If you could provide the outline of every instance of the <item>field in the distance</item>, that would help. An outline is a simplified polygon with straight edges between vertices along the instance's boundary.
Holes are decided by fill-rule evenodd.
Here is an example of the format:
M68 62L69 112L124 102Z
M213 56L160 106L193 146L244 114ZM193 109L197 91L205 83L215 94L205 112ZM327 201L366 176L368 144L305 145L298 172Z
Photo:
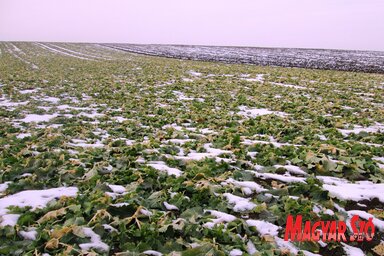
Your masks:
M142 255L382 255L384 248L384 75L374 74L191 61L138 55L95 44L38 43L1 42L0 50L0 255ZM353 214L365 219L372 217L376 230L374 241L367 243L284 242L285 221L288 214L302 214L305 220L349 220Z
M217 46L176 45L161 45L153 44L149 45L141 44L101 44L104 46L129 52L155 56L204 61L217 61L226 63L245 64L251 64L265 66L294 67L303 68L333 70L350 71L376 73L384 74L384 52L380 51L359 51L343 50L321 49L274 48Z

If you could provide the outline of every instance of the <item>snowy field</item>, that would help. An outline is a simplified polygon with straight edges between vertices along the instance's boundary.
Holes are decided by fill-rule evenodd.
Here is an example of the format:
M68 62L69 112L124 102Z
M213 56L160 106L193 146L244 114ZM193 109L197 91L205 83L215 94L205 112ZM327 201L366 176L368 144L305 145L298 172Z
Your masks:
M374 51L357 51L314 49L274 48L238 47L203 46L173 45L152 45L118 44L104 44L105 46L134 53L183 59L207 61L218 61L228 63L251 64L266 66L295 67L317 69L335 70L377 73L384 73L384 52Z
M375 74L206 62L145 56L97 44L35 43L0 42L0 255L185 255L384 255L384 75ZM283 241L287 214L302 214L304 220L349 220L353 214L365 219L372 218L376 231L373 241L364 243L308 242L299 243ZM186 58L197 55L209 55L214 59L221 58L217 51L227 52L227 47L213 51L200 47L195 49L188 48ZM169 56L154 47L124 46L131 51ZM366 65L355 60L351 65L369 66L369 71L383 71L383 60ZM245 53L233 47L229 55L245 59ZM355 53L364 62L372 53ZM174 56L184 53L175 46ZM314 55L309 51L304 54L310 58Z

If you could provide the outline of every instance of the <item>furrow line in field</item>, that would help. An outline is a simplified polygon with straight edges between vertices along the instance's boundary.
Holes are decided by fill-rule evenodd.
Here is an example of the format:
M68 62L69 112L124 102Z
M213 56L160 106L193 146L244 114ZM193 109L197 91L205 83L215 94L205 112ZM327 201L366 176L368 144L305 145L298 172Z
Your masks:
M18 59L24 63L28 65L33 69L39 69L39 67L35 64L21 57L20 57L19 53L26 55L24 52L14 45L15 44L10 43L13 48L13 50L11 49L9 45L5 44L6 49L11 55L17 59Z
M83 56L87 58L93 58L105 60L112 60L104 57L88 54L82 53L77 51L71 50L67 48L59 46L55 44L47 44L51 47L54 47L69 53L71 54L75 54Z
M40 47L45 49L54 53L68 56L84 60L95 60L93 59L87 58L79 56L74 55L63 51L52 48L42 43L37 42L34 44Z

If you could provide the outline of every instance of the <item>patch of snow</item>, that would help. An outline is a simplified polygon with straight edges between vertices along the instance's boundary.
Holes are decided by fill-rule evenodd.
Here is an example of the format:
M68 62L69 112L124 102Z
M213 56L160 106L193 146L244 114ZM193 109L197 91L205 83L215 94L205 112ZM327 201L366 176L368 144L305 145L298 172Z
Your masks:
M365 256L365 253L359 248L348 245L344 243L340 243L343 245L343 249L345 252L347 256Z
M333 185L340 184L346 184L351 183L346 179L330 176L316 176L316 178L317 178L323 182L325 184L329 184Z
M194 160L198 161L202 160L206 158L214 158L222 154L232 154L232 151L224 150L213 148L211 148L212 144L210 143L206 143L208 144L204 144L204 147L207 152L205 153L191 152L186 156L177 156L174 158L181 160Z
M290 165L274 165L275 169L282 168L286 169L289 173L293 174L304 175L302 176L307 176L308 174L299 167L298 166Z
M203 226L208 228L212 228L217 224L232 222L232 221L236 220L236 217L230 214L229 214L214 210L204 210L204 212L208 212L209 214L214 216L217 219L213 219L212 222L208 222L203 225Z
M68 148L67 152L72 155L77 155L79 152L75 150L69 149Z
M379 167L380 169L384 169L384 157L374 157L371 159L378 161L382 163L376 163Z
M251 157L252 158L253 158L259 153L257 152L247 152L247 155Z
M104 114L99 113L95 112L89 113L82 112L78 114L78 116L82 116L94 119L100 117L104 116Z
M277 245L280 249L285 249L289 250L289 252L296 255L298 253L298 249L290 242L278 237L274 237L275 241Z
M255 246L251 240L249 240L247 244L247 250L248 254L253 255L258 252L258 251Z
M250 211L254 209L257 205L252 202L249 201L251 200L247 198L243 198L229 193L224 193L223 195L225 196L229 203L230 204L234 205L233 208L234 211L237 212Z
M71 109L76 110L95 110L94 108L84 107L76 107L70 106L66 104L62 105L57 106L58 109L63 110Z
M4 190L5 192L8 187L8 184L12 183L10 182L4 182L6 183L1 183L0 186L0 193L4 192Z
M355 201L366 200L371 200L377 198L382 202L384 202L384 184L376 184L369 181L359 181L355 183L351 183L347 180L333 177L321 176L316 177L325 183L322 188L328 191L331 197L335 197L341 200L351 200Z
M278 234L279 229L281 229L280 227L273 224L272 223L261 220L246 220L247 225L251 227L256 227L257 230L259 234L263 236L266 235L277 236Z
M338 129L339 132L342 133L343 136L347 136L353 133L354 134L359 134L360 132L375 133L383 133L384 131L384 125L376 122L375 125L373 125L368 127L356 126L355 125L353 129Z
M31 135L30 133L21 133L17 135L16 138L21 139L28 137L32 136Z
M25 115L27 116L19 121L27 123L36 122L48 122L52 119L58 116L58 114L45 114L41 115L35 114L27 114L29 115Z
M121 196L127 193L125 187L124 187L120 185L108 185L109 187L113 192L105 192L105 194L113 198L114 199L119 196ZM124 205L119 205L117 204L114 206L119 207L123 206Z
M259 178L266 179L278 180L286 183L290 183L299 182L306 183L305 180L305 178L300 177L296 177L292 176L288 173L285 173L284 175L272 173L264 173L252 171L249 171L252 173L257 177Z
M0 107L13 107L21 105L25 105L29 103L29 101L19 102L12 102L8 100L1 100L0 103Z
M185 128L177 125L178 124L172 123L174 124L168 124L163 126L162 128L163 130L168 129L173 129L177 131L180 131Z
M28 94L38 92L39 89L27 89L25 90L20 90L19 93L22 94Z
M237 249L232 249L229 253L230 256L239 256L243 255L243 252L241 250Z
M92 228L84 227L82 227L82 230L85 236L90 238L91 241L88 243L79 244L79 246L82 250L86 250L87 251L91 249L94 249L105 252L109 251L109 246L103 242L101 240L100 236L93 231Z
M320 140L325 141L327 140L326 136L322 135L317 135L317 136Z
M163 254L157 251L151 250L147 250L143 252L142 253L146 255L158 256L162 256Z
M177 206L170 204L166 202L164 202L164 206L165 206L167 210L171 211L172 210L179 210Z
M77 147L92 148L101 148L105 146L100 140L99 142L99 140L92 144L91 143L87 143L87 141L79 139L72 139L72 143L68 143L69 146Z
M219 149L214 148L210 147L213 145L210 143L204 144L204 148L207 152L216 156L218 156L222 154L232 154L232 151Z
M286 87L298 89L308 89L307 87L295 85L290 84L278 83L274 82L270 82L270 84L281 86Z
M264 81L264 75L266 74L258 74L257 73L256 78L244 78L242 79L250 82L258 82L263 83Z
M177 177L181 176L182 175L182 171L178 170L180 169L170 167L165 164L165 162L159 161L151 161L153 162L149 162L148 165L149 166L160 171L166 172L169 175L174 175Z
M115 193L121 194L125 192L126 192L126 188L124 186L118 185L108 185L111 190Z
M45 98L41 98L41 100L53 103L57 103L61 100L59 98L53 97L43 97Z
M21 236L26 240L36 240L37 232L34 228L31 228L27 231L19 231L19 235Z
M44 109L42 110L49 111L51 108L52 110L52 107L46 106L38 106L39 109Z
M329 209L325 209L320 206L316 205L314 205L313 208L313 212L315 212L317 214L321 213L329 215L334 215L334 212L333 211Z
M384 163L384 157L374 157L371 159L379 161L383 163Z
M128 203L115 203L117 204L112 204L110 205L118 208L122 207L127 206L130 204Z
M121 123L129 119L119 116L115 116L111 118L117 121L117 122Z
M77 187L60 187L58 188L54 188L43 190L28 190L4 197L0 199L0 218L2 218L2 222L0 224L4 226L7 225L15 225L18 219L18 215L11 214L7 214L8 212L7 207L12 206L25 207L30 206L32 211L39 208L44 208L49 201L59 198L63 196L71 197L75 197L78 191Z
M141 209L140 212L142 214L146 216L151 216L154 214L150 211L145 209Z
M191 70L189 70L191 71L187 72L193 76L201 76L202 74L202 73Z
M20 214L2 214L0 208L0 226L4 226L2 227L9 226L14 226L16 225L18 220L20 216Z
M173 91L173 92L177 97L179 101L186 100L194 100L195 98L188 97L184 95L185 94L179 91Z
M321 212L321 209L316 205L314 205L313 208L313 212L317 213L317 214Z
M271 141L255 140L245 139L240 143L246 145L263 144L271 144L276 147L279 148L283 146L291 146L298 147L302 146L302 145L287 143L280 143L275 141Z
M232 185L237 186L241 188L245 195L249 195L253 193L254 192L259 193L263 191L267 191L263 187L255 182L251 181L238 181L231 178L230 178L223 182L222 181L221 185L234 184Z
M202 134L215 134L218 132L215 132L215 131L208 128L202 128L204 129L199 129Z
M254 118L258 116L267 115L271 115L271 114L279 116L284 117L288 115L287 113L275 111L271 111L267 109L261 108L263 109L251 108L250 108L246 106L239 106L240 111L237 114L244 116L248 118Z

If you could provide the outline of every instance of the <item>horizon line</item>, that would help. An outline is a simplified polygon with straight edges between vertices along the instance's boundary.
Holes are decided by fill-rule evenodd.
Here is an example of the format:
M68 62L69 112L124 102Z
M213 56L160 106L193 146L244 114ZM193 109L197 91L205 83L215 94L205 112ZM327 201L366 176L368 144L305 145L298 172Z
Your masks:
M303 47L295 47L273 46L261 46L239 45L225 45L195 44L173 43L144 43L122 42L100 42L78 41L48 41L42 40L44 41L36 40L0 40L0 42L9 42L32 43L36 42L45 43L61 43L84 44L117 44L140 45L162 45L167 46L165 45L178 46L193 46L216 47L221 47L244 48L252 48L275 49L287 49L310 50L323 50L344 51L348 51L369 52L380 52L384 53L384 49L382 50L372 50L352 49L330 48Z

